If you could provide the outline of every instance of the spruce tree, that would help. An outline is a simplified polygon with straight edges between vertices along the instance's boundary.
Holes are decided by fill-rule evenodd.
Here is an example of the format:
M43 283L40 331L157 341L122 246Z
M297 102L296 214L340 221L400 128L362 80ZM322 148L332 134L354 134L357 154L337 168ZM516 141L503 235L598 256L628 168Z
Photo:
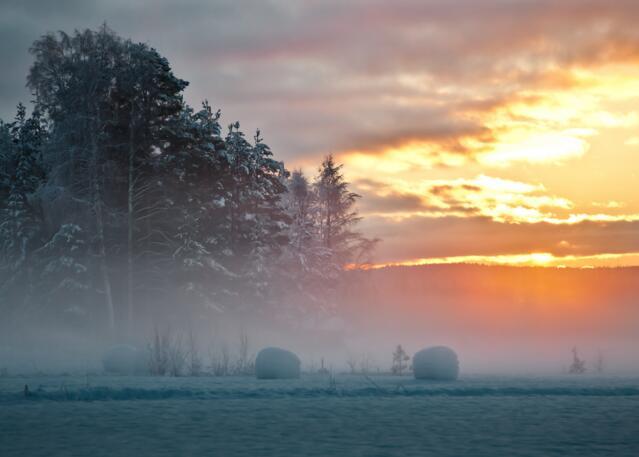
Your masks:
M266 291L273 278L275 261L283 246L288 242L287 231L289 219L282 204L282 196L287 190L284 181L288 174L282 162L273 159L271 150L263 141L258 130L255 135L253 144L249 143L240 129L239 121L230 125L225 140L226 147L224 155L228 162L228 173L224 183L225 192L226 230L228 237L228 245L229 269L235 273L238 278L234 287L235 305L250 309L258 301L264 305L267 300Z
M34 285L35 289L34 296L35 302L42 311L53 318L71 315L86 318L92 313L100 310L93 310L87 294L90 284L88 275L89 269L87 262L89 258L87 253L88 247L84 231L80 226L73 224L63 224L51 239L35 252Z
M116 323L127 322L130 330L134 319L160 314L168 317L212 309L239 313L274 310L272 305L285 303L289 308L331 311L346 268L361 261L361 254L375 243L356 232L358 195L350 191L341 169L329 155L322 164L319 175L312 185L299 171L291 177L258 132L249 141L236 122L221 136L219 114L206 102L196 111L181 99L187 83L174 75L168 61L148 45L124 40L104 25L96 31L48 34L35 41L30 51L35 56L27 81L36 101L31 116L21 104L14 122L0 124L0 303L25 317L38 310L47 310L58 318L68 312L94 318L115 337Z
M157 238L155 259L150 259L152 264L163 265L162 257L168 261L168 267L160 273L171 273L176 289L175 300L182 304L220 309L226 295L224 284L232 275L225 265L227 242L224 231L226 227L224 219L226 195L223 184L228 168L223 141L220 137L219 112L213 112L208 102L204 102L201 110L194 112L190 107L186 107L169 121L165 128L170 134L160 157L160 169L164 185L162 199L166 212L154 220L154 230Z
M349 183L345 180L342 170L343 165L337 165L332 155L328 155L321 164L318 175L315 181L315 186L317 194L320 237L324 247L332 252L335 262L342 266L353 259L358 242L362 236L353 230L353 226L361 220L354 206L361 196L349 190Z
M33 203L33 195L46 178L39 158L46 132L38 112L27 118L25 106L19 103L15 122L2 126L0 145L3 173L0 206L0 275L4 279L0 283L0 301L25 304L31 296L31 280L32 254L41 244L43 236L43 225L40 213Z

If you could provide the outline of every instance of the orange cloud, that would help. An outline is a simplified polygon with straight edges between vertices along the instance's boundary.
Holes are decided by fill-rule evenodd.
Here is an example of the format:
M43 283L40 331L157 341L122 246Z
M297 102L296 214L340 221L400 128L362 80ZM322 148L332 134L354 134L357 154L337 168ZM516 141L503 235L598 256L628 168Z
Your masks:
M356 181L356 185L363 189L366 194L362 208L365 215L372 215L400 220L414 216L431 217L467 217L484 216L496 222L517 224L524 223L530 224L543 222L554 225L581 223L587 221L605 223L623 221L630 222L639 220L639 213L616 214L575 212L573 202L565 198L548 194L543 184L533 184L480 175L471 179L460 178L448 180L423 180L417 184L397 182L390 184L376 183L370 180ZM617 208L624 206L617 202L613 205L609 202L602 209Z

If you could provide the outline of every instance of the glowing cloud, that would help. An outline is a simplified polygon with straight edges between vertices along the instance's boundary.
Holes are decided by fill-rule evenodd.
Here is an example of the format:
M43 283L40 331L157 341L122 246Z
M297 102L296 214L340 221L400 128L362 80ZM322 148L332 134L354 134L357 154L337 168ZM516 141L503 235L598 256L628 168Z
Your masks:
M550 253L536 252L537 253L498 255L489 256L481 255L476 255L440 257L415 259L397 262L368 265L363 268L368 269L376 269L394 266L446 265L451 264L471 264L530 267L567 268L583 268L635 266L639 264L639 253L607 254L576 256L571 255L565 256L556 256Z
M515 162L527 162L533 164L541 164L546 163L559 164L568 160L583 156L589 150L589 145L583 133L571 131L531 134L524 138L517 138L518 134L512 136L516 137L509 141L505 138L501 143L495 145L492 151L481 155L478 159L481 163L490 166L507 166ZM589 130L588 135L593 134Z

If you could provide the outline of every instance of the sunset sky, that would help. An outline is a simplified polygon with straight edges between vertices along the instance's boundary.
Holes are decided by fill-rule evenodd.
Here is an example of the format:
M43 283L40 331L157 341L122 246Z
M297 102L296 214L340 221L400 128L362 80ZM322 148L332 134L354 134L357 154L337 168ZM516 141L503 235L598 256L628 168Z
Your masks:
M191 82L186 99L195 106L204 98L222 109L224 124L239 119L245 129L261 128L266 141L290 169L300 167L312 175L323 154L334 153L356 191L364 196L360 205L365 233L382 239L375 258L379 264L474 262L496 264L556 266L639 266L639 2L630 0L498 1L383 1L379 0L255 1L154 1L118 0L98 5L85 1L40 2L3 0L3 14L0 18L0 57L4 73L0 81L0 118L11 119L16 102L30 100L23 83L31 61L27 48L43 32L99 26L98 16L119 34L150 43L171 61L177 75Z

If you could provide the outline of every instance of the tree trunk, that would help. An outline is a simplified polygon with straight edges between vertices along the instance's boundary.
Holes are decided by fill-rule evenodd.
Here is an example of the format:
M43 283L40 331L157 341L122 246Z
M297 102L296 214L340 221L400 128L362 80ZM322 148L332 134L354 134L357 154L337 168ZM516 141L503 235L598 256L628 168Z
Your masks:
M327 210L326 231L326 246L329 250L331 247L331 238L332 224L331 211L329 207L330 203L331 202L327 202Z
M134 155L135 151L134 144L134 127L132 121L129 126L129 140L128 163L128 178L127 209L128 217L127 224L128 228L127 233L127 320L127 328L130 335L133 328L133 289L134 285L133 276L133 244L134 222L134 164Z
M98 246L98 254L101 274L105 295L105 302L107 310L107 318L109 331L113 332L115 328L115 317L111 283L106 262L106 252L104 234L104 228L102 204L102 188L101 179L104 173L98 173L98 148L97 139L100 123L99 116L91 133L92 164L91 164L93 181L94 201L94 210L96 221L96 227Z
M105 292L105 300L107 308L108 327L112 332L115 328L115 322L114 309L111 284L106 261L106 253L104 237L104 226L103 221L102 206L100 201L101 187L100 185L96 185L96 191L100 191L94 205L96 216L96 227L98 235L98 251L100 262L100 267L104 290Z

